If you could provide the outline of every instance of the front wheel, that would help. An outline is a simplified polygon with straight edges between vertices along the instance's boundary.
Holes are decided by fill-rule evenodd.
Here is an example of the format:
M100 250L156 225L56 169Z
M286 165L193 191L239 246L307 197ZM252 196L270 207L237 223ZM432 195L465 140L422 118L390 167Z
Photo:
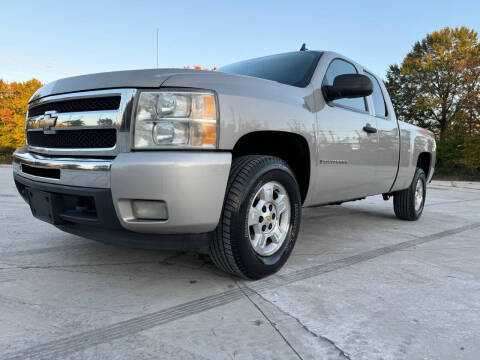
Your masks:
M292 171L284 161L275 156L244 156L234 159L230 173L224 204L220 221L210 245L210 255L214 263L222 270L244 278L253 279L259 279L274 273L280 269L289 257L294 246L299 230L301 214L301 198L298 184Z
M423 211L426 193L426 177L424 172L421 168L417 168L412 182L409 188L394 193L394 202L393 200L395 214L399 219L414 221L419 219Z

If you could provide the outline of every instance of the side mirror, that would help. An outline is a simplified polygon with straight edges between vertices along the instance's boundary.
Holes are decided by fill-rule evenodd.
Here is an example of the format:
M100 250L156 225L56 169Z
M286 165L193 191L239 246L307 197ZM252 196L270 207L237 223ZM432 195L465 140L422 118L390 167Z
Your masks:
M323 91L327 101L330 101L343 98L355 98L368 96L372 94L373 90L373 85L370 79L366 75L358 74L343 74L335 77L332 85L326 85L322 86Z

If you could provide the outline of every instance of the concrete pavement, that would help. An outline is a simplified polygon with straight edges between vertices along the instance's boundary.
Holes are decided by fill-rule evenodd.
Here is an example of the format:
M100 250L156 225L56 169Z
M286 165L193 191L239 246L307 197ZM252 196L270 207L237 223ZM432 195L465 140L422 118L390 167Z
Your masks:
M9 167L0 167L0 359L324 359L476 359L480 348L480 187L479 183L435 182L429 186L423 217L417 223L395 219L391 201L384 202L379 196L337 206L304 209L301 233L292 257L278 275L256 282L245 282L218 271L205 256L189 253L134 250L105 245L66 234L33 218L28 207L16 193Z

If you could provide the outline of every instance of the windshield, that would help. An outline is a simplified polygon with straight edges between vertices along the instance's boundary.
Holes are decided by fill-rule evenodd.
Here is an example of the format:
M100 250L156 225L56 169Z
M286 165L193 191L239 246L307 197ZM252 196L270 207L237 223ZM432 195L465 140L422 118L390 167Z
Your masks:
M319 59L322 53L313 51L298 51L293 52L269 56L247 60L220 67L218 71L227 73L251 76L276 81L285 84L303 88L309 84Z

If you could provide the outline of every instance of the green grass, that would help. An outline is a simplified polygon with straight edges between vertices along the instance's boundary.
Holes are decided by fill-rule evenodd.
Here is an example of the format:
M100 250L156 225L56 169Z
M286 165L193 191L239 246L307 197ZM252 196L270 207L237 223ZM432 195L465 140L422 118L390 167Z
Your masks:
M461 164L453 164L449 163L449 166L436 166L433 178L435 180L442 180L465 181L480 181L480 168L467 167Z
M433 175L433 180L440 180L461 181L480 181L480 171L460 172L437 172L435 169L435 173Z

